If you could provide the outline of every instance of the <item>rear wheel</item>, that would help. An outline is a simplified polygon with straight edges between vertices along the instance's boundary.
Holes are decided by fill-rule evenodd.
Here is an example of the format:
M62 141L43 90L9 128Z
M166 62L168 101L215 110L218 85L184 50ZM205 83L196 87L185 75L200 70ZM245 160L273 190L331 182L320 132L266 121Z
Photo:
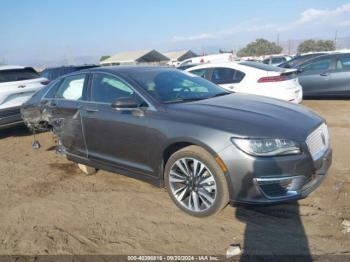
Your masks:
M198 146L189 146L178 151L171 156L166 165L165 170L165 181L169 195L178 207L185 212L191 215L199 217L204 217L212 215L220 211L228 202L228 192L227 183L224 174L210 153Z

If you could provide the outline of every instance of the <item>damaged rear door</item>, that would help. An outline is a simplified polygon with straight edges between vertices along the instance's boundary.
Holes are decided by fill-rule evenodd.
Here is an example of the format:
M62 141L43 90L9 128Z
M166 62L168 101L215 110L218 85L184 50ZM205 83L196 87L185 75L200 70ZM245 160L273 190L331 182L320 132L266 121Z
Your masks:
M74 74L76 75L71 75L64 78L58 88L54 97L47 106L49 107L50 115L50 123L53 127L53 131L58 137L61 143L68 153L84 157L86 157L86 147L83 134L81 114L81 108L85 98L85 92L88 74Z

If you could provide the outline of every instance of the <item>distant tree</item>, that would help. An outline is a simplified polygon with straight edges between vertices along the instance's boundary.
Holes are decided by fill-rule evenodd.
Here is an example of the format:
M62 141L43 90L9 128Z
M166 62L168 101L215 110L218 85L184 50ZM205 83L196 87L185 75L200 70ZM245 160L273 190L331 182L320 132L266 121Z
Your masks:
M329 40L315 40L311 39L303 42L298 46L298 53L315 52L326 51L330 51L335 50L335 46L333 41Z
M100 62L109 58L111 57L107 55L102 56L100 58Z
M256 39L255 41L250 43L245 47L243 49L239 50L237 54L239 57L248 56L258 56L276 54L281 53L283 49L281 46L279 46L273 42L271 42L265 39Z

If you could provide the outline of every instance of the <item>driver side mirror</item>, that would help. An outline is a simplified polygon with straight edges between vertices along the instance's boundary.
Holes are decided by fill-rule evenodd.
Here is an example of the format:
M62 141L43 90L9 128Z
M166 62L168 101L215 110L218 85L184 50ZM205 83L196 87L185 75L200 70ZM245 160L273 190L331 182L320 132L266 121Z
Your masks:
M133 110L139 108L139 104L134 98L130 97L120 97L122 98L118 98L114 103L112 103L111 107L117 110Z

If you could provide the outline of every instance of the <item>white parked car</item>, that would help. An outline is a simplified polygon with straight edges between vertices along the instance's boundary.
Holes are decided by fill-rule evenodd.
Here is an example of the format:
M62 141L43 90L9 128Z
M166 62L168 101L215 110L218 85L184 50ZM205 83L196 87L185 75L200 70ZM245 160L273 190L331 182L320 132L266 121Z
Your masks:
M16 125L22 123L20 112L20 106L25 102L38 90L48 83L47 79L40 76L34 69L30 67L16 66L0 66L0 129L5 128Z
M167 65L175 67L179 66L181 63L181 62L176 59L171 59L171 61L170 59L168 63L167 61Z
M297 77L297 71L294 69L290 69L280 68L263 64L258 62L251 62L246 61L242 62L220 63L199 65L185 70L202 77L224 88L228 91L252 94L270 97L297 103L301 102L303 97L302 88Z
M231 62L236 60L237 58L231 53L222 53L220 54L212 54L210 55L193 57L182 61L178 66L179 67L183 67L190 64L199 64L212 63Z

